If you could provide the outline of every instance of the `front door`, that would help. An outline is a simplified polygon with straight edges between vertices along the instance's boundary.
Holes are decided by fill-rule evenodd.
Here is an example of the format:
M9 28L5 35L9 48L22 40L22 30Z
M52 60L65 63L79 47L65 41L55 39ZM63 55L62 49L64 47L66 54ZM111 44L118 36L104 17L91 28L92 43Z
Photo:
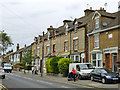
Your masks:
M110 66L110 54L106 54L106 61L105 65L106 63L106 68L109 68Z
M117 59L117 55L115 54L113 54L113 71L116 72L117 72L117 64L116 63Z

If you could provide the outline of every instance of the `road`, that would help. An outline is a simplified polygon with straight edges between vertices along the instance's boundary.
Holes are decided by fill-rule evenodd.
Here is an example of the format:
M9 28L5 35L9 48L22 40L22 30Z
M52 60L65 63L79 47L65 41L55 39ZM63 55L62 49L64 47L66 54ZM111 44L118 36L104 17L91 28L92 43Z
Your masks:
M52 90L58 88L63 90L64 89L66 90L66 88L71 90L75 89L73 90L79 90L77 89L81 90L85 89L86 90L96 90L93 88L84 87L73 84L68 84L63 82L59 82L46 79L40 78L34 78L29 76L21 75L13 73L6 73L6 79L4 79L3 78L2 83L4 87L5 89L5 86L8 90L12 89L11 90L15 89L14 90L20 89L21 90L26 89L24 90L29 89L33 90L43 88L41 89L46 88L48 88Z

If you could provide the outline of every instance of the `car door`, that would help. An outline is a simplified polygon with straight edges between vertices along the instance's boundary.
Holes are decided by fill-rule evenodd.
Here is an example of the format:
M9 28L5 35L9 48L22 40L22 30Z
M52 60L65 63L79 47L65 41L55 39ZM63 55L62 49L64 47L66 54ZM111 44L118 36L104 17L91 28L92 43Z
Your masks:
M101 80L101 69L99 69L95 72L98 73L96 75L96 79Z
M97 79L97 70L95 68L92 73L92 76L95 78L93 79Z

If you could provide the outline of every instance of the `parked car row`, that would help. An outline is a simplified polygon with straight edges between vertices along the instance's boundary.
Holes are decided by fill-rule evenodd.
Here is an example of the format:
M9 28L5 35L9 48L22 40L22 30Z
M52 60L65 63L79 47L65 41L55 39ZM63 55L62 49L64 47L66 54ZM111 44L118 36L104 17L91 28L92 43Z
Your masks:
M77 73L77 69L79 73L78 78L79 79L91 79L91 81L101 81L104 85L105 83L118 82L119 81L120 83L120 74L112 71L111 69L107 68L93 68L93 66L89 63L70 63L69 66L69 68L68 81L72 80L74 76L73 77L72 69L74 68L76 71Z

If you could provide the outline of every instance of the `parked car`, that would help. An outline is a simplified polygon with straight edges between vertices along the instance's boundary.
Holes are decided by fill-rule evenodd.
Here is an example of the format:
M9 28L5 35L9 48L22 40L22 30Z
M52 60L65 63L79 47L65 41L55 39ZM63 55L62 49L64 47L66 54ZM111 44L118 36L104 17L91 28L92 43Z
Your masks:
M94 81L94 80L101 81L104 85L104 83L115 82L119 80L119 73L114 72L113 73L111 69L105 68L95 68L91 73L91 80Z
M73 76L72 69L73 67L76 71L78 68L79 72L78 78L80 79L84 79L88 78L86 79L90 78L90 74L93 69L93 66L89 63L70 63L69 65L69 69L68 80L72 80Z
M5 76L4 71L2 67L0 67L0 78L5 79Z

